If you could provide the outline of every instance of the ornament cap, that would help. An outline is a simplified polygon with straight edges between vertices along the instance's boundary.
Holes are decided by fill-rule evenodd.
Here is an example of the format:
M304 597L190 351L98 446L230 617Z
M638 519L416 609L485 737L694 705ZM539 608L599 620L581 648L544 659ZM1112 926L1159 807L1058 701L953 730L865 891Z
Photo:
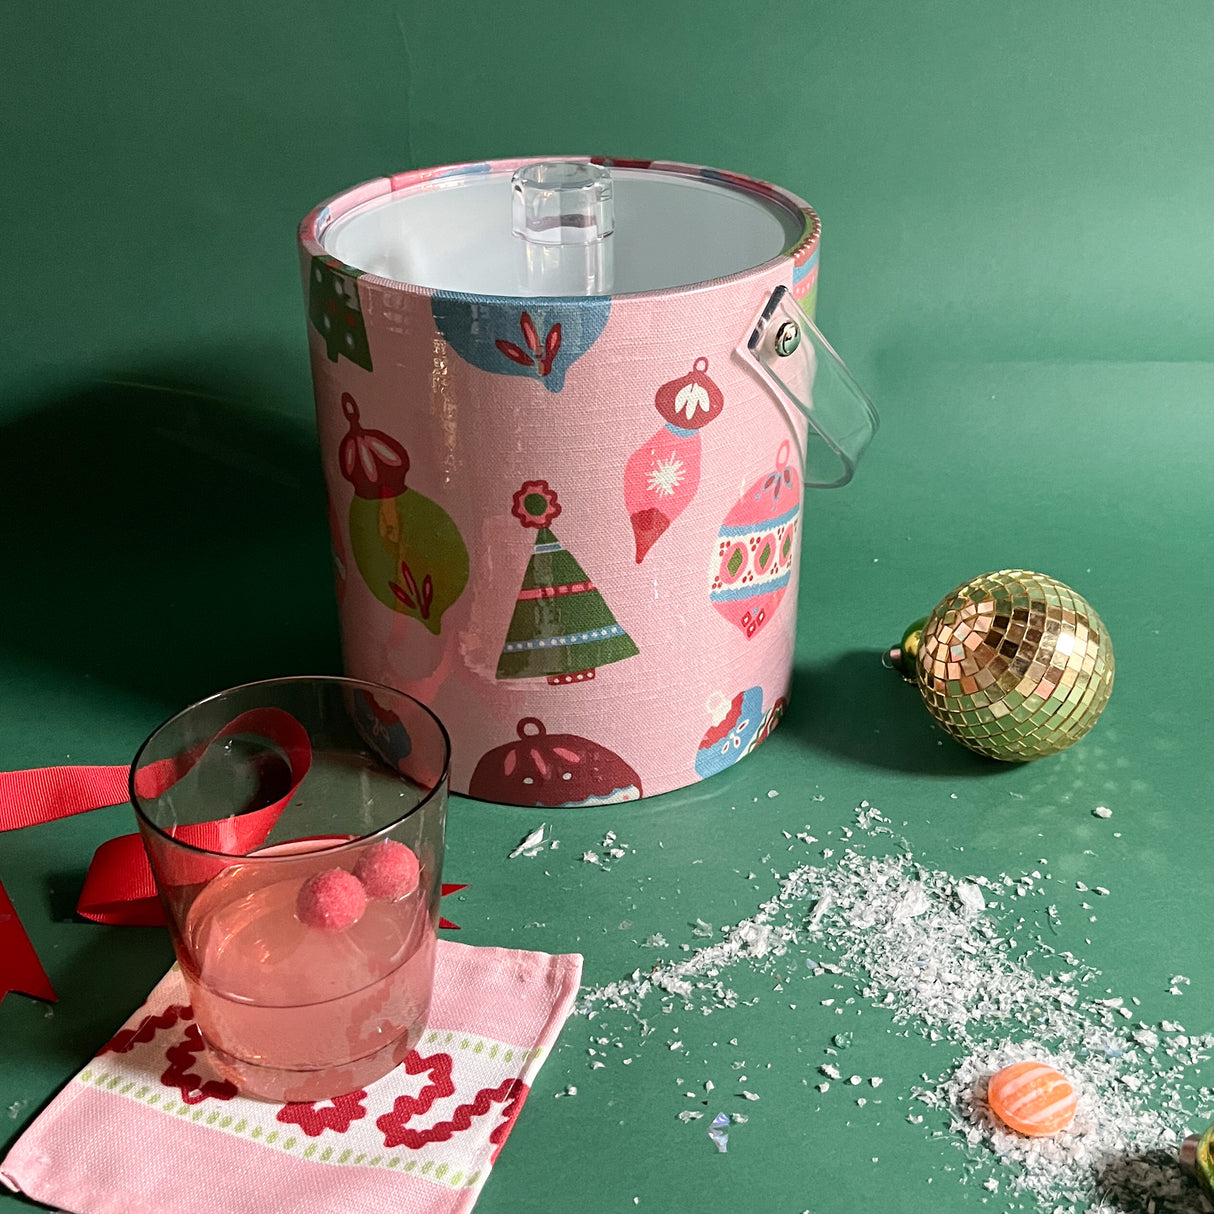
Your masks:
M921 617L906 628L898 645L889 649L884 658L884 664L898 672L907 682L916 682L916 660L923 630L927 622L927 617Z

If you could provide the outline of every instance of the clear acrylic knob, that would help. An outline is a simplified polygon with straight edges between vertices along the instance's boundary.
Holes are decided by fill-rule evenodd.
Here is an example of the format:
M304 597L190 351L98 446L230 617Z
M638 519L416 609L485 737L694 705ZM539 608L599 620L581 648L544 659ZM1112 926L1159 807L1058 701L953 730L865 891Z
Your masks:
M586 161L550 161L533 163L516 170L512 178L512 226L519 243L520 291L527 296L609 295L612 283L612 236L614 229L613 183L609 169Z

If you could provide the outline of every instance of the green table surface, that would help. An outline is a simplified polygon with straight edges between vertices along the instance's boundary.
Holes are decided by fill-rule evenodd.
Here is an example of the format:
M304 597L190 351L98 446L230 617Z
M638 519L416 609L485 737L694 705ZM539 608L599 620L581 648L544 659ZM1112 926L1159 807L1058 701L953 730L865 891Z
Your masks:
M592 5L278 2L180 7L119 0L107 6L5 5L0 20L7 281L0 304L0 768L124 762L158 720L199 695L258 676L337 670L340 663L293 229L306 209L344 186L392 170L494 156L580 151L705 163L777 181L813 202L824 221L819 323L879 405L883 425L852 486L807 501L792 707L772 739L734 768L686 791L596 810L528 810L452 800L447 879L469 884L446 904L464 942L583 953L588 989L688 956L761 908L798 864L835 873L848 848L879 858L906 846L926 873L1013 881L984 913L995 940L1028 957L1026 984L1062 968L1088 976L1081 997L1125 1000L1117 1032L1178 1023L1193 1037L1214 1032L1214 984L1200 927L1210 916L1211 535L1214 433L1214 241L1211 237L1214 10L1205 2L795 0L784 4L608 0ZM914 1096L1024 1027L973 1022L965 1039L937 1032L858 973L813 972L825 945L806 929L772 966L743 959L718 974L736 1007L707 992L569 1020L478 1203L478 1211L788 1211L1070 1209L1070 1201L1014 1192L1014 1170ZM959 581L1003 566L1041 570L1071 584L1099 610L1116 644L1117 687L1094 732L1068 752L1024 766L983 761L946 739L880 654ZM141 1000L172 958L162 930L96 926L73 911L93 848L133 825L127 807L0 836L0 873L61 996L53 1006L11 993L0 1006L0 1154ZM1125 1093L1179 1134L1214 1115L1203 1059L1143 1054ZM532 859L507 855L541 821L561 845ZM716 1111L744 1114L719 1154L705 1132ZM611 832L624 854L597 867L581 859ZM1106 1208L1148 1211L1149 1192L1132 1186ZM860 803L877 808L893 834L860 828ZM3 1214L29 1207L6 1193Z

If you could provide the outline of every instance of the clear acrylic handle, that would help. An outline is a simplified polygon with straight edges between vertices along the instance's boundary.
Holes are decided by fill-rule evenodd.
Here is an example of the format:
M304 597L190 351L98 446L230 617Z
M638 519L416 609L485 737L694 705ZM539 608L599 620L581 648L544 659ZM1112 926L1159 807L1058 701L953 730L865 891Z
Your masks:
M806 486L827 488L845 485L852 479L857 465L878 427L879 419L874 405L852 374L785 286L781 285L774 291L737 350L752 365L775 394L791 423L790 405L809 422L803 474Z

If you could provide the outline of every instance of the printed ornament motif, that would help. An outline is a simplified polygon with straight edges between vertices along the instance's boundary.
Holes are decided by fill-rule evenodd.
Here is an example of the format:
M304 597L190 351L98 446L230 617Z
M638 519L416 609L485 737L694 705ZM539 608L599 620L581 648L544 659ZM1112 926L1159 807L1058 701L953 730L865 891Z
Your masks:
M742 631L749 640L768 623L781 602L790 582L797 553L796 541L801 501L800 476L789 465L791 444L785 439L779 447L774 470L751 485L727 514L719 530L711 566L710 599L718 612Z
M712 724L700 742L695 761L695 770L702 779L717 774L751 752L766 739L779 722L787 706L786 698L781 695L767 712L762 711L762 688L754 687L737 695L729 702L721 692L714 693L706 705Z
M700 429L717 418L725 406L721 389L707 376L708 360L702 357L695 360L691 373L662 385L656 393L654 404L665 425L629 456L624 473L624 497L634 534L637 564L641 563L650 549L693 500L699 486L701 466Z
M568 807L601 805L638 800L643 796L640 777L620 756L595 742L573 734L548 734L542 721L528 716L519 721L517 728L519 740L493 749L482 756L471 778L468 795L477 800L523 806L546 807Z
M887 660L918 688L930 715L957 741L985 757L1008 762L1028 761L1057 753L1080 741L1096 723L1111 695L1115 674L1115 659L1109 632L1092 606L1072 588L1046 575L1018 568L985 573L958 586L936 605L930 616L911 625Z
M355 490L349 513L350 548L363 579L376 598L390 608L419 620L434 636L440 633L442 616L461 595L469 579L469 555L455 523L440 505L405 486L410 463L405 447L382 431L365 429L360 425L358 404L350 393L343 393L341 405L350 427L339 447L339 470Z
M357 288L358 273L334 258L326 256L313 256L311 265L309 299L309 320L325 341L327 355L333 363L343 356L368 371L373 370L367 332Z
M430 303L436 327L451 348L470 365L492 373L533 378L550 392L561 392L569 366L588 351L603 331L610 309L610 297L587 297L574 300L532 299L525 310L512 301L496 302L436 294Z
M721 692L715 692L706 705L712 725L700 742L695 761L695 769L700 778L707 778L731 766L747 753L762 724L762 688L757 686L737 694L730 702Z
M365 741L389 767L402 772L406 771L406 761L413 752L412 740L404 723L393 707L381 705L374 694L368 690L356 689L350 699L351 719Z
M557 496L545 480L527 481L514 495L512 513L524 528L537 530L534 546L518 596L497 667L497 679L545 678L552 686L592 680L598 667L638 655L639 649L617 621L603 598L575 558L561 544L548 525L562 512Z

